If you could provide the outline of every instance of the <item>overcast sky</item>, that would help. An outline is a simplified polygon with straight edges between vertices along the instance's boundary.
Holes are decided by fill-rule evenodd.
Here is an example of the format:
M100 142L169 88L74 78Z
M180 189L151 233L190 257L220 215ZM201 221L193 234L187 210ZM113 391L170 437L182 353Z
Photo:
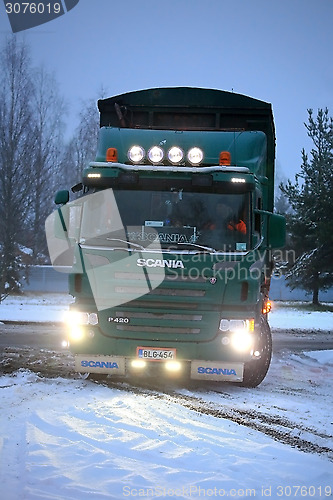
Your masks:
M81 101L98 98L101 87L105 89L104 97L139 89L163 86L189 86L214 88L241 93L272 103L275 118L277 141L277 167L281 174L292 179L301 166L301 149L312 147L303 124L307 119L307 108L317 109L327 107L333 116L333 0L80 0L77 6L61 17L43 25L14 35L25 40L31 49L34 64L44 63L47 69L55 74L61 93L69 104L68 125L69 133L77 124L77 115ZM2 1L0 7L0 41L2 46L11 30Z

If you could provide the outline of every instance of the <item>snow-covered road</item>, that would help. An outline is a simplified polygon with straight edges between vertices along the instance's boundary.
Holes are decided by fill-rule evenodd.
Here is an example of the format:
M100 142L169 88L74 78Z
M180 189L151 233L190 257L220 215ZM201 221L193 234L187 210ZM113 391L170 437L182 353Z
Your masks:
M250 391L238 388L223 388L222 393L182 390L179 399L162 391L134 390L130 386L109 387L82 380L48 379L26 371L0 377L1 431L1 466L0 479L7 500L26 499L117 499L129 497L179 497L183 498L224 497L242 498L246 496L284 498L305 495L315 498L329 497L332 493L333 467L332 456L315 446L313 450L300 451L293 444L314 441L317 445L332 449L330 412L331 401L322 400L318 371L310 384L317 384L317 391L277 390L270 392L274 376L270 375L266 386ZM277 435L271 436L247 424L260 416L260 424L285 435L282 443ZM299 376L300 364L295 360L290 365L283 364L285 370ZM244 419L243 425L229 417L233 414ZM332 378L333 367L326 369ZM316 409L316 415L313 421L310 414ZM267 412L267 422L261 417ZM317 396L309 398L311 391Z
M43 376L26 368L37 359L30 358L28 349L18 350L10 354L17 357L14 372L0 375L0 481L6 500L57 500L143 498L311 498L320 499L333 497L333 421L332 414L333 392L333 351L321 351L294 353L282 351L274 355L267 377L257 389L245 389L233 385L201 384L164 384L108 381L98 384L88 380L55 376L57 364L69 361L68 356L43 349L38 363L49 365ZM327 332L331 330L331 314L327 312L326 317L306 314L307 328L321 328ZM290 308L280 309L280 320L297 313ZM5 368L8 353L4 350L1 365ZM275 328L279 328L277 308Z

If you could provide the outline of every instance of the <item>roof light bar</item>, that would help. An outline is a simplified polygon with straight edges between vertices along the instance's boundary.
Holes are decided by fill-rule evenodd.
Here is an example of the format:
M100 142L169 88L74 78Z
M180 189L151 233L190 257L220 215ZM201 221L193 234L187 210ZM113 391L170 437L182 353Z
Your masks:
M187 154L188 161L193 165L198 165L202 162L203 158L203 152L200 148L196 147L194 147L190 149Z
M139 163L144 159L145 155L145 151L141 146L135 145L129 149L128 154L127 154L130 161L134 163Z
M182 161L184 157L184 153L182 149L176 146L173 146L175 147L170 148L167 155L170 162L174 164L177 164L181 162Z
M164 152L162 148L158 146L154 146L150 148L148 152L148 158L151 163L156 164L161 163L164 157Z

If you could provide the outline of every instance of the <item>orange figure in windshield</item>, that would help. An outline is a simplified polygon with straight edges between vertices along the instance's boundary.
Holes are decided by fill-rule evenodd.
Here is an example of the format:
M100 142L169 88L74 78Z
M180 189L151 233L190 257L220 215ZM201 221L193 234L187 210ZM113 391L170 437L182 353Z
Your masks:
M215 208L215 221L210 223L206 227L210 229L214 229L225 228L231 231L237 231L243 234L246 234L247 230L245 222L241 218L237 218L230 207L224 203L218 202Z
M244 221L240 219L238 223L231 221L229 222L227 227L229 230L241 232L242 234L246 234L246 225Z

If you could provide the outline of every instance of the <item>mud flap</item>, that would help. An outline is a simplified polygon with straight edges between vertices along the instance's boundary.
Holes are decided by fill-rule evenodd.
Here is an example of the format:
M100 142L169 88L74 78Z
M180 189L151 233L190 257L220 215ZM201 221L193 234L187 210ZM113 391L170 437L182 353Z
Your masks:
M190 373L191 379L202 380L221 381L242 382L243 378L244 364L242 363L227 363L212 361L198 361L196 360L191 362L191 371Z
M115 375L125 375L125 358L123 357L91 355L75 355L75 371L82 373L97 373Z

